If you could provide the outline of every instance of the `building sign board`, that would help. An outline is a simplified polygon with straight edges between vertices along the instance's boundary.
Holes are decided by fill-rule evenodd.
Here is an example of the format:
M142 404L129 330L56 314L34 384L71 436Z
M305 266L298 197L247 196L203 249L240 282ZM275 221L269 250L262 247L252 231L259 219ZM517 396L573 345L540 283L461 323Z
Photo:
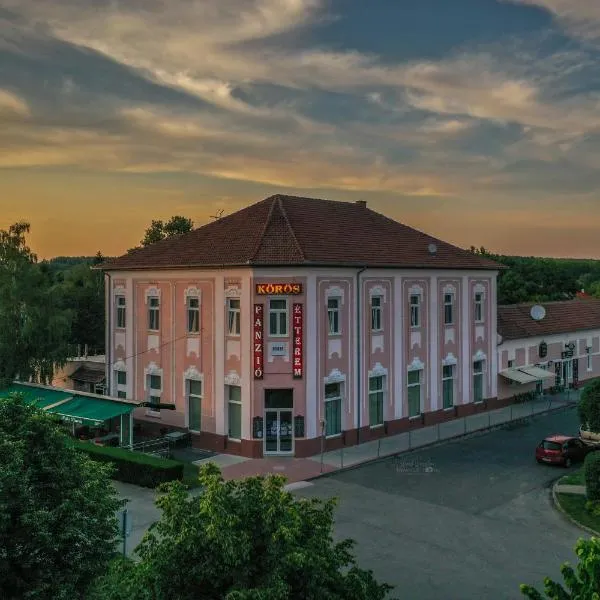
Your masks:
M299 303L293 303L293 326L292 330L293 336L293 377L298 379L303 377L303 304Z
M270 356L286 356L288 347L287 343L283 342L274 342L270 343L269 350Z
M256 295L298 295L302 294L302 284L298 283L271 283L267 284L256 284Z
M264 327L264 304L255 304L253 314L253 359L254 379L262 379L264 370L264 341L263 337Z

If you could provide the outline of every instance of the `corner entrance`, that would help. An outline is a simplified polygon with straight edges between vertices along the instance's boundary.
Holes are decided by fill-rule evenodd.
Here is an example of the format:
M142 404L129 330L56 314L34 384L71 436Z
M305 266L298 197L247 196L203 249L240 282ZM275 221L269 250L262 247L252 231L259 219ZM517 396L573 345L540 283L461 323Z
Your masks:
M265 430L264 443L264 455L293 455L294 451L293 408L293 389L267 389L265 392L265 409L264 426Z

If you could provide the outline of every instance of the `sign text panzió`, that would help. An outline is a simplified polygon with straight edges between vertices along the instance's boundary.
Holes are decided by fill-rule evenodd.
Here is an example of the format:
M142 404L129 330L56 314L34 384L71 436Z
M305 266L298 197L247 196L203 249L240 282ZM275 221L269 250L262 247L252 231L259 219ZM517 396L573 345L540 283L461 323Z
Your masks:
M302 294L302 284L298 283L289 283L279 284L281 283L274 284L268 283L270 284L256 284L256 295L298 295Z

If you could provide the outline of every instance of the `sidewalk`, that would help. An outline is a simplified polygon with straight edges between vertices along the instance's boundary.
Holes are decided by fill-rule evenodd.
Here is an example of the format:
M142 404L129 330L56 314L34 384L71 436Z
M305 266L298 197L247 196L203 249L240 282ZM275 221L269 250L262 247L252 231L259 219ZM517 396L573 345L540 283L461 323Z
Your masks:
M574 406L579 393L571 391L568 398L566 394L551 396L528 403L511 405L503 408L484 412L364 443L347 447L306 458L280 457L253 459L223 454L194 462L198 465L211 461L221 468L224 479L235 479L258 475L281 474L285 476L290 484L315 478L327 473L355 466L382 458L461 438L467 435L490 430L514 422Z
M555 492L558 493L580 495L586 495L586 487L583 485L573 485L563 484L565 485L556 484L554 487Z

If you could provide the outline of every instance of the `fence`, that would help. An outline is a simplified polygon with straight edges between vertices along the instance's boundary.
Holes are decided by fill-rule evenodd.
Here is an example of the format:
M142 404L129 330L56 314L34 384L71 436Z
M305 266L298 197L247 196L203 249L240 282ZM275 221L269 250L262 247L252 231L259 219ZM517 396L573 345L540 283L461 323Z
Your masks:
M168 457L170 454L170 443L169 439L159 438L139 442L127 447L130 450L155 456Z
M576 394L569 397L541 399L525 403L515 404L499 409L483 412L404 432L396 435L384 437L354 446L343 447L338 450L321 452L321 473L325 464L340 469L376 459L395 455L438 443L462 437L469 434L488 431L500 427L510 429L525 425L534 416L557 410L567 410L576 406Z

